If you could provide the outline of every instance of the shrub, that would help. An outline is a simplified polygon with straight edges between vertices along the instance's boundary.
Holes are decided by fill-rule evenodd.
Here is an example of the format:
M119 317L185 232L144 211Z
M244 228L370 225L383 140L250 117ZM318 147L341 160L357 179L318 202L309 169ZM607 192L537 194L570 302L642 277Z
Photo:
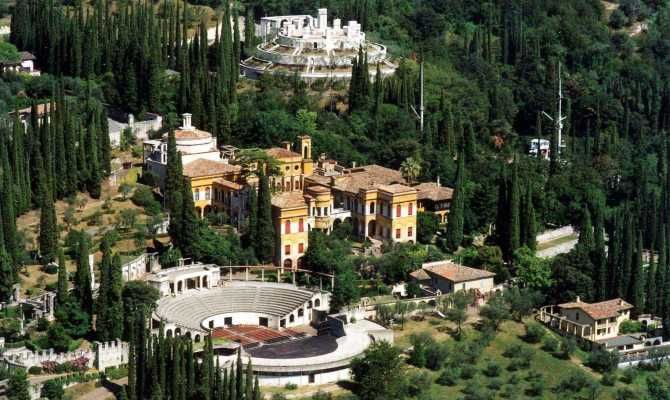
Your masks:
M509 375L507 383L511 385L515 385L519 383L520 381L518 374L513 373Z
M436 381L437 384L445 386L455 386L458 382L459 376L461 373L460 369L456 368L446 368L441 372Z
M625 368L620 379L623 382L629 384L633 382L637 376L638 372L635 368L627 368L626 370Z
M616 400L636 400L640 398L635 391L627 387L624 387L617 390L615 397Z
M629 22L625 15L621 10L617 9L616 10L615 9L611 15L610 14L609 25L614 29L620 29Z
M492 361L492 362L487 363L487 364L482 371L483 374L488 377L496 377L500 375L502 369L500 365Z
M606 373L602 375L601 383L605 386L613 386L616 382L616 375L612 373Z
M49 322L46 318L42 317L38 319L37 324L37 330L41 332L42 332L46 331L49 327Z
M529 396L536 397L540 397L543 393L545 386L543 381L541 380L535 380L531 382L529 386L526 390L526 394Z
M28 369L28 373L32 375L38 375L42 373L42 368L38 366L32 366Z
M529 358L514 358L507 367L508 371L515 371L529 368L530 366L530 362L531 362Z
M63 399L64 395L63 385L60 379L53 379L44 383L41 390L40 396L49 400L59 400Z
M293 390L297 389L298 385L293 383L288 383L285 385L285 389L288 390Z
M541 324L535 323L531 323L526 326L526 333L524 337L524 340L529 343L539 343L545 335L545 328L540 325Z
M477 371L477 370L475 366L471 364L465 364L461 369L461 373L460 375L462 379L470 379L476 375Z
M408 392L412 397L416 397L427 390L431 385L431 377L429 373L425 371L414 371L409 374L409 383Z
M542 349L547 352L552 353L556 351L558 347L559 344L557 340L552 336L548 336L546 337L545 337L542 343Z
M58 265L54 263L49 263L51 264L44 265L42 268L43 271L48 274L52 275L57 273L58 271Z
M501 379L499 378L492 378L494 379L490 379L487 385L488 388L494 391L498 391L503 385L503 383Z
M580 392L583 389L591 385L591 380L584 373L580 371L581 372L575 372L560 381L557 387L557 392L566 391L576 393Z
M619 357L617 353L608 351L601 349L596 349L590 353L588 358L587 365L599 372L610 372L616 369L619 361Z
M147 214L151 215L155 215L161 212L161 207L160 203L156 200L153 191L149 187L145 186L138 186L131 198L132 202L140 207L144 207Z
M637 333L642 331L642 326L641 322L632 320L628 320L621 323L619 329L619 334Z
M575 339L571 337L563 337L560 344L560 347L557 353L554 354L561 359L569 359L576 349L577 345Z

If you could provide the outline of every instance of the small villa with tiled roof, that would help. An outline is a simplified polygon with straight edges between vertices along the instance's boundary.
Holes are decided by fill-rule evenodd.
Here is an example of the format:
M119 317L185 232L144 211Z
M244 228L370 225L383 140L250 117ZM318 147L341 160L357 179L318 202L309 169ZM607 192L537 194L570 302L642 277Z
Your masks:
M443 294L447 294L462 290L472 290L484 295L495 290L495 286L494 281L495 273L481 269L464 266L448 260L434 262L424 263L420 269L413 272L409 275L425 289Z
M597 343L604 344L613 339L622 340L619 335L620 325L630 319L630 313L633 308L631 304L619 298L593 303L583 302L579 296L574 301L551 306L542 307L537 318L552 328L575 337Z

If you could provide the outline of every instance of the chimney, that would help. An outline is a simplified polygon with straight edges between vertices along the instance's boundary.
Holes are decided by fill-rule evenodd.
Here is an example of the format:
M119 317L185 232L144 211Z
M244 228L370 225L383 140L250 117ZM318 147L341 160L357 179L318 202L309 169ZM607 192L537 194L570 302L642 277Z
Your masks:
M581 302L581 300L580 296L577 296L576 298L576 302L579 303Z
M282 143L283 146L286 150L291 151L291 142L287 141L285 141L283 142Z
M185 114L182 114L183 119L182 126L179 128L182 130L191 131L189 130L194 130L194 128L191 124L191 122L192 114L188 113L183 113Z
M440 178L440 177L438 174L436 184L438 188L441 187Z
M356 163L357 165L356 161L353 161L352 164L352 168L356 168Z

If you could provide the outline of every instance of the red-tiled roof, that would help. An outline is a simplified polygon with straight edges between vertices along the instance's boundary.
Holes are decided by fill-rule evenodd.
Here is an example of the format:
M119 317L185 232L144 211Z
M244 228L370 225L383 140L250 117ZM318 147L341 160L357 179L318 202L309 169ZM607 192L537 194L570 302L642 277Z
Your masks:
M456 283L495 277L496 274L485 270L468 267L457 264L450 261L440 261L438 262L426 263L421 267L430 275L436 276Z
M431 182L426 183L422 183L413 187L418 190L418 199L421 200L442 201L451 200L453 196L453 189L448 187L438 186L437 183Z
M199 177L239 172L242 168L238 165L233 165L220 161L216 161L204 159L197 159L183 166L183 173L184 175L192 178Z
M271 202L274 207L291 209L289 208L298 208L307 207L307 203L304 197L310 197L307 195L302 194L304 193L297 191L292 192L288 192L277 194L273 196Z
M578 308L595 320L618 316L621 311L628 310L634 308L631 304L619 298L613 299L596 303L589 303L578 301L561 304L559 304L559 308L568 309Z
M287 158L301 158L303 157L299 154L290 150L285 149L285 148L276 147L274 148L266 149L265 152L270 156L278 159Z

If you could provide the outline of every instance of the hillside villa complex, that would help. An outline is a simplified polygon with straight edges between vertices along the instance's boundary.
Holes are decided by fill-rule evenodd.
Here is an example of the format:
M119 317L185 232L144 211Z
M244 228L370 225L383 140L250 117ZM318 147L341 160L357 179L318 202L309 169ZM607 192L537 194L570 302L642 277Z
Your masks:
M308 246L308 232L314 228L329 234L337 224L350 222L356 235L362 239L398 242L415 242L417 231L417 213L425 210L436 213L443 223L449 208L453 191L436 183L426 183L411 187L399 171L375 165L346 168L322 154L316 162L312 158L312 145L310 136L299 136L295 145L285 141L281 147L265 149L266 154L277 160L281 175L270 176L270 186L273 191L272 210L276 233L275 262L278 266L295 269L302 265L302 258ZM182 127L175 131L177 149L182 154L183 173L190 180L197 214L203 217L210 213L225 212L233 226L241 226L248 213L249 192L257 187L257 177L244 176L236 156L240 150L230 145L220 146L210 133L192 127L190 114L184 114ZM144 165L146 170L156 173L163 188L167 164L167 133L161 140L145 140L144 145Z
M260 30L261 43L256 47L254 55L240 62L241 72L249 78L256 78L264 74L298 75L304 80L323 79L340 79L347 80L351 78L353 61L357 56L360 48L366 53L371 77L375 76L377 64L383 77L394 73L396 66L389 61L386 47L380 44L367 41L365 33L361 31L361 25L355 21L349 21L345 24L339 19L332 20L332 25L328 26L328 10L321 7L316 18L310 15L297 15L265 17L261 19Z

